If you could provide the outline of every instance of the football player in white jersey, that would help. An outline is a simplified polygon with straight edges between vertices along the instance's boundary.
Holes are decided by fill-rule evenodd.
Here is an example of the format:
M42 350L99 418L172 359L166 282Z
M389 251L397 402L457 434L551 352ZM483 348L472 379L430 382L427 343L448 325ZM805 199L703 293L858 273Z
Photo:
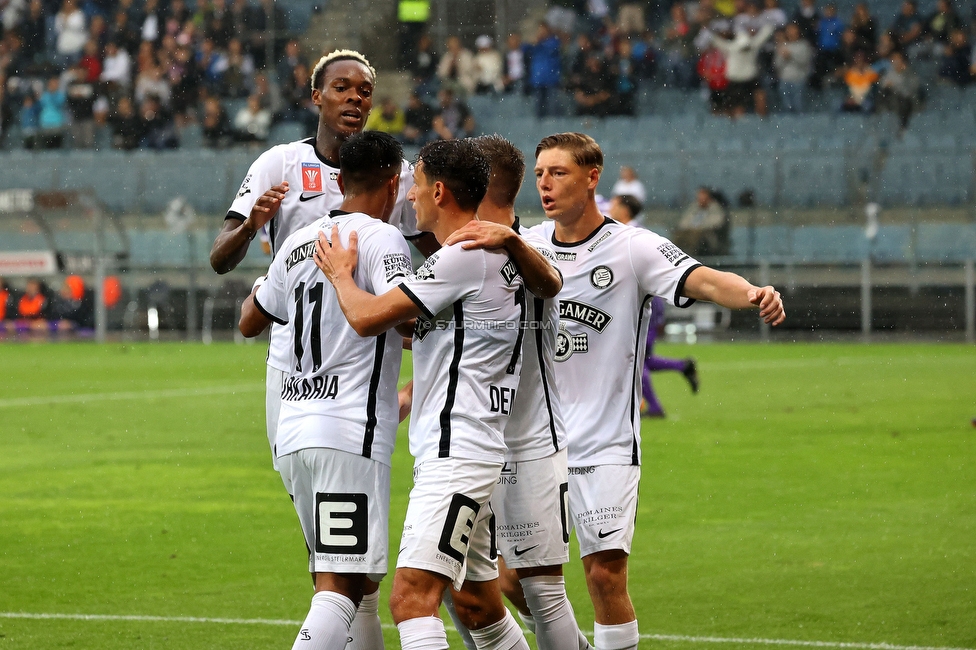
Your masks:
M636 615L627 590L627 561L633 536L640 468L640 366L643 359L650 300L655 294L682 308L701 298L734 309L757 308L766 323L777 325L786 318L781 298L772 286L756 287L736 274L720 272L701 265L665 239L647 230L628 227L604 216L596 205L596 191L604 161L598 144L586 134L561 133L543 139L536 150L536 184L548 222L532 229L552 243L565 282L560 298L560 322L556 348L556 381L567 425L570 518L579 540L587 584L595 610L595 647L599 650L636 649L639 639ZM594 381L593 368L600 368L599 381ZM518 582L502 581L517 590ZM522 594L507 594L516 601Z
M294 646L299 650L345 649L349 630L365 591L386 574L391 459L398 420L397 388L403 337L391 332L364 339L351 330L337 303L334 292L313 261L319 231L328 230L347 240L351 231L359 233L360 261L354 280L366 290L384 292L412 273L408 245L398 230L386 222L396 203L403 150L390 135L366 132L343 143L339 183L346 196L339 209L287 237L265 280L243 304L240 330L247 336L257 336L272 322L292 329L294 342L282 391L276 451L290 471L282 475L292 496L310 554L309 570L313 575L316 593ZM360 647L382 648L382 634L377 616L372 622L371 641Z
M503 432L516 396L521 362L520 339L526 310L524 289L517 267L506 252L463 249L459 246L446 246L430 257L417 273L386 294L376 296L359 288L351 276L356 263L355 238L346 250L333 235L331 247L323 235L318 242L319 265L335 287L339 303L353 328L362 335L374 335L413 318L417 319L413 341L414 383L409 442L415 461L414 476L391 595L391 608L404 650L448 648L444 626L437 614L444 591L452 584L459 589L468 571L482 578L497 577L495 566L481 566L483 557L468 555L469 547L489 543L489 501L502 470L506 450ZM433 142L421 149L409 198L416 207L419 227L444 242L450 234L474 218L489 182L489 164L473 143L463 140ZM483 604L483 625L471 633L480 648L528 649L520 629L495 590Z
M558 321L558 301L552 298L562 286L562 278L555 266L555 255L548 242L520 225L513 206L524 177L525 163L523 154L503 137L493 134L472 139L489 161L492 173L486 196L479 207L478 220L453 233L446 243L472 247L485 240L505 244L510 250L517 242L534 247L548 260L549 286L537 288L526 282L533 295L529 297L529 327L523 339L523 360L518 393L505 432L506 464L490 503L495 514L496 544L506 566L515 570L526 599L515 602L524 621L536 634L539 650L584 650L591 647L579 629L565 589L562 565L569 560L569 523L566 517L567 470L566 439L559 394L553 383L555 344ZM453 594L454 604L463 623L468 608L476 609L485 584L467 579L460 593Z

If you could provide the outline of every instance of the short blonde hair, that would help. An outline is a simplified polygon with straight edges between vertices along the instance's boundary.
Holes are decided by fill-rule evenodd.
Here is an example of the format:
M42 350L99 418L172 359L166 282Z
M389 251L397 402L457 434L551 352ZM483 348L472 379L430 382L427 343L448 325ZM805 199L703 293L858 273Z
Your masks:
M360 63L366 67L375 82L376 76L376 72L364 55L354 50L344 49L338 49L321 57L313 69L311 77L311 86L312 90L320 89L325 68L330 64L336 61L349 60Z
M602 174L604 163L603 153L600 147L593 138L586 134L575 132L553 134L544 138L537 147L535 153L536 159L542 151L556 148L565 150L571 154L575 163L581 167L594 167Z

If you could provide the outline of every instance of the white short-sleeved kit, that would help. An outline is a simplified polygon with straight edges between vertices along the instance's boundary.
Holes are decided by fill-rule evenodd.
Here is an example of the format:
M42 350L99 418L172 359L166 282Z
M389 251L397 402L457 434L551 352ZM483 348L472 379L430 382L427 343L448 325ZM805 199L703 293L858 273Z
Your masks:
M606 217L604 222L583 241L570 244L559 242L554 235L554 222L547 222L531 229L551 243L564 279L563 288L559 295L560 319L556 342L556 381L568 438L568 466L640 465L640 385L651 296L657 295L678 306L685 307L694 301L680 297L688 273L701 265L666 239L646 230L629 227Z
M413 344L414 384L413 406L409 431L410 449L417 466L430 458L457 458L481 460L501 464L506 452L503 434L516 398L521 364L521 347L527 310L522 280L515 265L504 252L483 250L463 250L459 244L441 248L412 276L398 286L423 312L417 321Z
M397 383L402 353L402 338L393 332L363 339L352 329L339 306L332 286L313 261L318 232L322 231L330 238L333 225L338 225L340 239L347 246L351 231L359 233L359 260L353 277L358 287L378 295L393 288L412 271L407 243L396 228L361 213L334 212L293 234L285 241L269 270L268 277L255 296L255 306L270 319L288 329L292 345L287 358L287 373L283 382L275 452L281 457L303 448L326 447L357 454L390 465L398 419Z
M285 195L277 214L267 225L272 254L276 256L283 242L294 232L318 220L341 205L343 198L337 183L340 168L320 157L315 147L315 137L272 147L260 155L250 167L227 214L227 218L246 219L258 198L273 186L288 180L290 189ZM413 183L413 166L404 159L401 172L398 199L389 222L400 229L404 236L411 238L421 235L416 228L416 216L411 203L404 199ZM287 370L287 361L291 342L286 331L276 325L272 325L268 364L280 370Z

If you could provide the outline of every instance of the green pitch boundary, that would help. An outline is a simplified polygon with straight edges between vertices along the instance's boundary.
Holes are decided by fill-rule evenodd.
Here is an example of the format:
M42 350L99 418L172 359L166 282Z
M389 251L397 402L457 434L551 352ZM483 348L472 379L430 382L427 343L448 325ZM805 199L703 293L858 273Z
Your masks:
M731 638L708 636L695 636L656 634L640 634L641 639L648 640L695 643L740 644L852 649L861 650L974 650L965 648L893 645L885 643L840 642L752 638ZM303 621L276 619L243 619L192 617L171 617L136 615L55 614L49 613L0 612L0 618L49 620L54 619L92 621L120 621L248 625L300 626ZM395 629L395 625L383 624L383 629ZM592 631L586 634L592 638Z

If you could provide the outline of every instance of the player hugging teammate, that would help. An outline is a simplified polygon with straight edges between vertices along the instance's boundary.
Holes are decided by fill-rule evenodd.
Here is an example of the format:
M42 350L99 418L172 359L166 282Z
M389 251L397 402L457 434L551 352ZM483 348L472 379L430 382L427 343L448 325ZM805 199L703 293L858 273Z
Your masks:
M684 307L701 298L732 308L758 307L764 320L775 325L785 318L781 299L772 287L755 287L737 275L710 270L650 231L626 227L601 214L594 200L603 162L599 145L583 134L558 134L545 138L536 149L536 184L548 222L526 230L513 209L525 166L521 152L499 136L431 143L421 150L415 169L405 164L398 143L380 133L359 134L370 109L374 74L361 54L344 51L323 57L313 76L313 98L321 109L317 138L273 149L256 161L214 246L214 268L223 272L238 264L258 227L270 222L275 260L244 305L240 330L250 337L273 325L268 384L268 432L276 465L293 500L309 550L316 594L293 648L310 650L382 648L377 585L386 572L390 463L399 412L410 403L409 440L414 478L389 601L403 649L448 648L438 609L446 602L468 648L528 649L520 627L501 603L504 590L544 650L591 647L578 628L562 577L570 531L575 527L596 617L594 646L602 650L636 648L639 638L634 610L627 593L627 561L634 531L640 464L640 378L651 296ZM397 395L402 334L412 339L413 395ZM403 234L388 223L398 223L431 256L413 273Z

